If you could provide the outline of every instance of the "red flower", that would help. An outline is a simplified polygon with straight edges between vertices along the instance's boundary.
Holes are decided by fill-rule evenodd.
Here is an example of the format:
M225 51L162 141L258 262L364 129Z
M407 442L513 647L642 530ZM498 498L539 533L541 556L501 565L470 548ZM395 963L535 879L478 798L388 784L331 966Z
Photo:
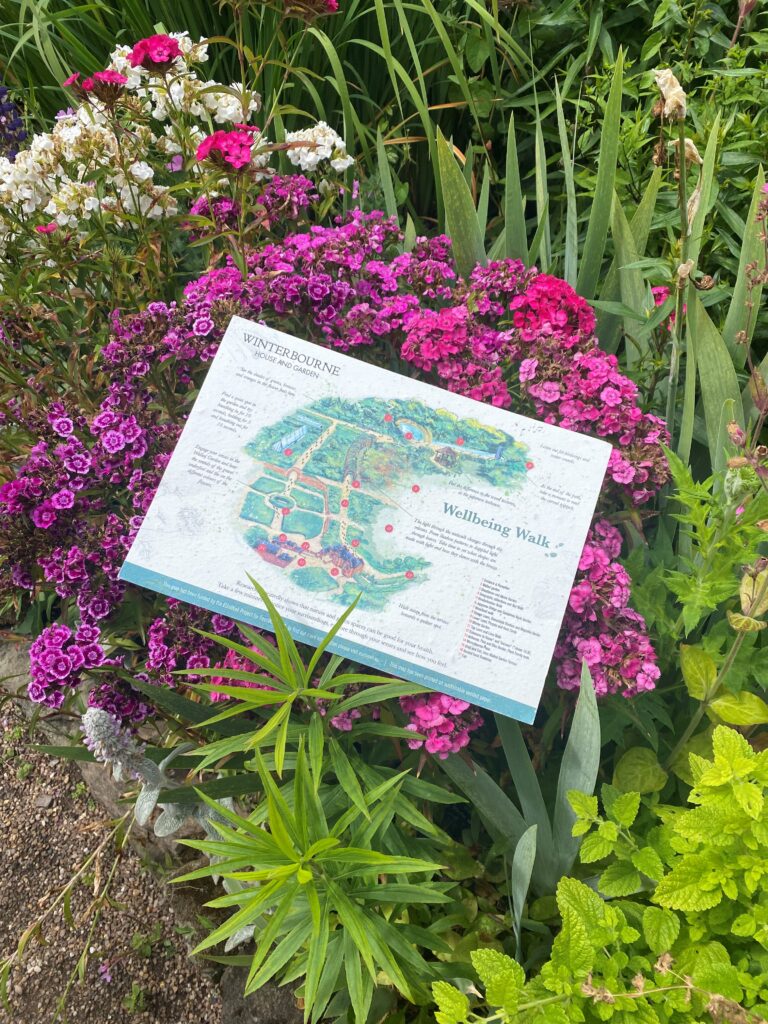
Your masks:
M157 34L141 40L135 44L129 55L132 68L140 66L148 70L167 70L176 58L181 56L181 49L177 40L167 35Z
M75 86L78 82L80 78L80 73L78 72L71 75L62 83L62 87L70 87Z
M41 234L50 234L56 231L58 227L57 221L52 221L46 224L35 226L35 231Z

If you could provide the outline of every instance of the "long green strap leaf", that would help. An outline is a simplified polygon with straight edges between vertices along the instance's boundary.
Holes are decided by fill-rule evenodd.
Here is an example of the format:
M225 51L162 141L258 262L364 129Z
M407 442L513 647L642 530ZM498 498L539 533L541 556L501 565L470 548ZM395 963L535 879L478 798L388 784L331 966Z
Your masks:
M725 468L727 437L726 427L730 418L744 426L741 392L730 354L722 336L717 330L698 296L691 290L689 294L688 315L690 326L689 338L692 342L698 371L712 472L717 473Z
M568 791L575 790L591 795L594 789L599 767L601 743L600 721L592 678L585 661L582 667L580 691L569 736L564 753L559 774L553 825L553 837L559 864L559 876L566 875L570 871L579 849L580 838L572 836L572 828L576 817L567 799Z
M485 264L486 260L483 240L470 190L459 168L451 147L440 131L438 132L437 148L442 191L445 207L445 216L447 233L451 239L455 260L459 274L466 279L478 264Z
M750 293L747 266L754 263L758 274L764 271L766 263L765 245L761 238L762 230L756 219L759 202L764 196L763 188L765 181L762 165L758 171L755 188L747 218L733 294L723 330L723 338L738 369L744 366L747 350L755 330L763 285L758 283Z
M507 141L505 177L504 213L505 220L504 231L504 255L508 258L526 260L528 253L528 249L525 216L525 201L522 193L515 128L514 113L510 117Z
M556 108L560 143L562 154L565 188L566 192L566 220L565 235L564 268L563 277L575 289L577 278L578 254L578 232L576 199L572 155L568 139L562 99L557 81L555 81Z
M603 122L597 174L591 212L588 225L576 287L579 294L588 299L594 299L602 271L602 264L608 234L615 183L618 153L623 86L623 51L619 50Z

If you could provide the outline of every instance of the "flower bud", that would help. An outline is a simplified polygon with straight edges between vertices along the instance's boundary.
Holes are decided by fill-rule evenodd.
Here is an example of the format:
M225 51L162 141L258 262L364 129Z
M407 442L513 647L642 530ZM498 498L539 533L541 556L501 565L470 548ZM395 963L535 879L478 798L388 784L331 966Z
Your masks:
M732 443L738 447L742 447L746 441L746 432L741 428L737 422L732 421L728 424L727 429L728 435Z

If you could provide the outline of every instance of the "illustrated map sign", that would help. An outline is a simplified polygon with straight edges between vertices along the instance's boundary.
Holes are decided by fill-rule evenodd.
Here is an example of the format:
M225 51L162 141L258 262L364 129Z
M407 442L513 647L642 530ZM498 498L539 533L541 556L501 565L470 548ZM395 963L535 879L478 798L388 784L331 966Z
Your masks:
M263 585L297 640L316 645L357 595L359 603L329 647L332 652L528 723L533 720L610 452L608 443L491 407L237 317L229 326L120 575L122 579L243 622L269 628L268 616L247 575Z

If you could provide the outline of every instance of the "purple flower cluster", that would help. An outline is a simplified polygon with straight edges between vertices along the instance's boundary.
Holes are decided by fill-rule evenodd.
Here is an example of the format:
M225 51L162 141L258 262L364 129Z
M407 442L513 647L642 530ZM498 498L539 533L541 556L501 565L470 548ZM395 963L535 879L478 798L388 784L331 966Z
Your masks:
M398 226L380 213L353 212L332 227L316 226L262 246L249 255L247 277L231 264L215 268L187 286L180 304L153 302L140 314L113 316L111 339L101 352L100 392L92 406L78 407L72 399L51 402L43 415L37 396L13 401L4 411L30 437L26 453L15 465L14 477L0 488L0 581L6 591L51 589L65 602L75 601L83 624L108 634L129 590L116 579L118 569L148 507L204 373L233 314L260 320L317 342L391 365L393 355L434 383L492 404L515 407L571 429L597 434L615 444L602 508L646 503L668 477L660 442L667 438L661 423L641 410L636 387L595 344L592 310L563 282L506 259L475 270L468 282L458 280L447 238L417 239L410 252L403 252ZM618 561L619 532L598 522L584 552L556 657L559 685L570 689L577 680L576 664L586 657L601 691L635 692L651 687L658 673L642 619L628 607L629 582ZM213 664L213 644L193 631L197 627L232 637L233 623L174 601L158 602L148 633L146 668L150 679L171 684L174 672ZM466 743L478 720L472 709L441 695L407 704L413 730L428 734L427 749L440 754ZM302 212L314 198L308 181L275 178L263 188L262 204L274 220ZM62 679L73 680L81 670L76 656ZM45 633L33 657L36 664L50 646ZM36 682L62 692L40 668Z
M0 85L0 154L13 163L23 142L27 139L27 135L19 106L10 96L8 88Z
M234 638L238 635L235 623L223 616L210 614L201 609L184 604L175 599L168 598L166 614L154 619L149 628L147 636L147 657L146 662L150 680L173 687L177 680L173 673L184 669L192 675L195 668L207 668L211 666L220 649L213 641L194 631L200 629L215 633L221 636Z
M94 625L81 624L75 632L68 626L57 623L45 628L32 644L30 650L30 680L28 695L32 701L54 708L59 708L64 703L65 697L79 685L84 673L101 665L106 657L100 641L100 630Z

